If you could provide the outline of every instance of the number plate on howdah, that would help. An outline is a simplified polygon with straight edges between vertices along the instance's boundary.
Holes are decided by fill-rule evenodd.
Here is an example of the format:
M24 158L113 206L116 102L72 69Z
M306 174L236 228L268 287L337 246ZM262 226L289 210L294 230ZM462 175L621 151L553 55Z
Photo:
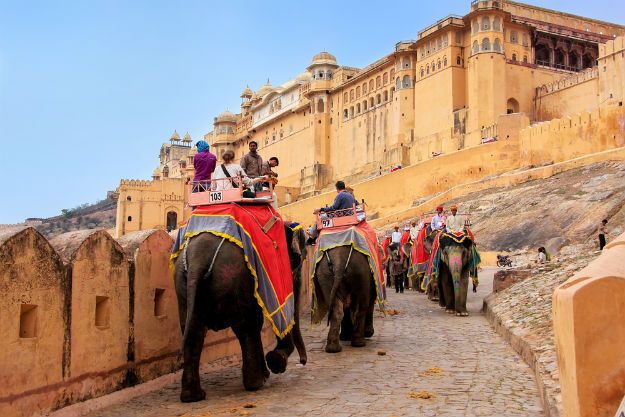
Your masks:
M325 228L331 227L333 226L333 222L332 219L322 219L322 227Z
M214 202L218 202L223 201L223 199L222 192L218 191L219 192L211 192L210 195L209 200L211 203Z

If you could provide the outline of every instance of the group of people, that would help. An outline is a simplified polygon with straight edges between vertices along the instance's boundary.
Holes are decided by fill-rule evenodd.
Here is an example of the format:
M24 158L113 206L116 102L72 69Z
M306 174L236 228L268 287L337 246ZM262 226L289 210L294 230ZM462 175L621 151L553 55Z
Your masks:
M234 188L240 186L234 179L240 176L245 187L258 189L262 187L262 183L279 176L272 169L279 165L278 157L272 157L265 162L257 151L259 145L254 141L249 141L249 152L243 156L239 164L234 162L234 151L230 149L225 150L221 155L222 163L217 167L217 157L210 150L209 144L205 140L201 140L196 144L197 152L194 158L195 175L193 180L194 184L194 191L222 190ZM245 195L253 198L253 191L249 191L250 195Z

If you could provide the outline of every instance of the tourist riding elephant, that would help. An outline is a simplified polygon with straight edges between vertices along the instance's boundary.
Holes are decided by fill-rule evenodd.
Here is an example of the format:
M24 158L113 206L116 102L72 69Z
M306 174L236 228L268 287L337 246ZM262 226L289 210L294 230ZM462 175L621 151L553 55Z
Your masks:
M329 353L336 353L342 350L339 340L350 341L353 347L362 347L366 345L366 339L374 335L373 318L374 305L376 300L376 291L374 281L367 257L358 251L351 249L351 246L340 246L325 251L322 258L317 264L314 279L315 292L317 303L316 317L323 318L327 312L329 327L325 351Z
M469 278L472 268L477 268L474 264L474 249L472 240L466 235L460 242L449 236L444 233L439 240L440 262L439 261L438 283L440 295L439 303L441 307L445 307L445 311L451 314L455 313L458 316L468 316L466 305L468 289ZM474 280L473 291L476 292L476 284Z
M276 348L264 355L261 334L264 319L262 311L255 297L255 280L247 267L243 251L239 246L210 233L202 233L189 240L184 256L177 256L175 263L175 283L183 341L182 351L183 361L182 388L180 398L184 403L203 400L206 395L200 384L199 365L206 329L217 331L231 327L239 341L241 347L243 383L246 390L258 390L269 376L267 364L273 373L285 372L288 357L296 344L302 364L306 363L306 354L299 326L299 291L301 287L300 265L305 255L305 238L301 229L296 232L285 226L288 250L293 270L294 308L295 324L290 332L277 342Z

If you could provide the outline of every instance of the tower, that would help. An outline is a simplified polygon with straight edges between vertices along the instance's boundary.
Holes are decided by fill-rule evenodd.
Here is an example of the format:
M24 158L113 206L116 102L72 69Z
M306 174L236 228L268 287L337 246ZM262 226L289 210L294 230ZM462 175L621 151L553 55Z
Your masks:
M471 6L471 13L464 17L465 25L471 29L470 42L470 50L467 61L467 100L468 108L466 145L471 146L479 144L481 129L496 123L499 115L506 113L506 61L504 53L504 39L503 32L505 19L509 15L502 10L500 2L495 0L473 2Z
M212 151L219 159L227 148L231 146L236 139L235 131L236 131L237 116L227 110L214 118L214 128L212 141L207 140L213 147ZM209 139L206 136L205 139Z

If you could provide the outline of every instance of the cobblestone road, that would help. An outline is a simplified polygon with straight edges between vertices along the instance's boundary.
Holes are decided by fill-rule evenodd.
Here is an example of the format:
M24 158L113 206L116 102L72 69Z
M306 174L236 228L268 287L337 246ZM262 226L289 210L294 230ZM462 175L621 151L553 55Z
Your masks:
M257 392L243 391L240 369L233 359L203 369L202 384L207 393L207 400L192 404L178 403L180 384L174 384L127 402L88 415L92 417L158 417L183 416L187 417L244 415L257 416L543 416L539 395L531 370L491 328L480 312L483 297L492 289L492 271L485 270L481 276L480 290L477 295L471 294L469 302L470 318L461 318L448 315L423 295L410 291L403 294L389 293L389 307L399 311L399 315L383 317L377 313L375 320L375 335L364 349L346 345L340 354L328 354L323 351L326 332L325 326L305 327L309 363L304 368L297 363L297 353L293 355L286 373L278 376L272 375L263 389ZM432 394L431 399L414 398L419 391ZM386 356L378 356L378 350L386 350Z

